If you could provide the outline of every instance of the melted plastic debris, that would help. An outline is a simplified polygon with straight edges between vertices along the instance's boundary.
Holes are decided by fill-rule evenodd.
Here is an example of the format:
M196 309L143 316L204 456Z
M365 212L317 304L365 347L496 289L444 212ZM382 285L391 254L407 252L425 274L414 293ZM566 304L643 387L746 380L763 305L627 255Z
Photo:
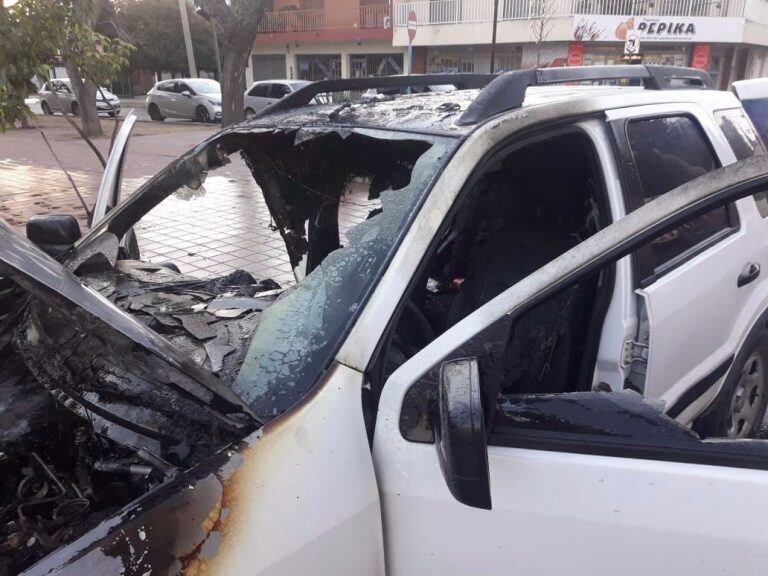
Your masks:
M82 278L86 283L114 301L116 305L165 336L199 363L215 373L224 372L223 376L233 377L239 368L247 341L257 325L261 311L267 308L282 290L276 283L270 280L258 281L246 272L238 270L226 276L205 281L181 275L167 268L138 262L121 261L118 268L126 274L86 275ZM262 292L272 296L261 297ZM231 330L226 327L231 323Z
M181 187L173 193L174 197L175 197L181 200L188 201L205 196L207 192L206 188L202 184L196 188L189 186L183 186Z

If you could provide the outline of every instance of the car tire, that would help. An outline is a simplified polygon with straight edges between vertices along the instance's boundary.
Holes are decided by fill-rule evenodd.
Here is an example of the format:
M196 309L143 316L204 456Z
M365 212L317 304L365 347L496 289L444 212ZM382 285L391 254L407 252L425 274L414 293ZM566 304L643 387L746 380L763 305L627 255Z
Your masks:
M52 115L53 113L47 102L43 100L41 104L42 111L44 115Z
M246 118L250 118L254 116L256 114L255 110L249 107L245 109L245 116Z
M110 112L107 112L108 116L112 118L116 117L118 115L117 112L112 111L108 111Z
M73 116L79 116L79 105L76 101L71 103L71 112Z
M761 327L749 337L733 362L720 392L708 411L697 420L694 427L703 437L723 437L735 439L753 437L759 432L764 420L768 403L768 329Z
M198 106L195 111L195 121L203 123L208 123L211 121L209 111L203 106Z
M156 104L153 103L148 106L148 112L149 116L152 121L164 121L165 119L160 112L160 111Z

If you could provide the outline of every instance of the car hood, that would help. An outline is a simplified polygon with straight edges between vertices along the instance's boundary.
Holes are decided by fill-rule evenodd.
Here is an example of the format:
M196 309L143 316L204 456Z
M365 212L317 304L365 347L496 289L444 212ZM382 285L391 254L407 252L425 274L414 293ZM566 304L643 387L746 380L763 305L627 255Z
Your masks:
M150 358L160 373L168 369L174 376L161 378L160 381L174 388L185 397L190 399L223 423L236 428L242 427L245 419L256 420L249 408L227 387L216 377L157 333L90 287L63 265L46 254L25 238L14 232L8 224L0 218L0 276L9 278L35 298L82 328L85 334L98 334L106 340L112 339L131 342L131 348L137 348ZM109 253L111 248L117 249L117 238L107 233L100 243L99 249L76 255L76 261L67 263L69 268L76 270L83 264L93 266L95 262L105 260L102 251Z
M102 88L100 91L97 91L97 99L100 100L104 100L105 97L108 100L116 100L117 98L118 97L109 91ZM102 97L102 92L103 94L104 97Z

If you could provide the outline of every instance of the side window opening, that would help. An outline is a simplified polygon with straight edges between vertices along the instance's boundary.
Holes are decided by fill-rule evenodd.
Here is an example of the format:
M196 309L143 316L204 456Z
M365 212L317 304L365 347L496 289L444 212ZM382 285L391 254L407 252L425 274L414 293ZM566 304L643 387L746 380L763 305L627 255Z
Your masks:
M588 324L579 321L579 315L589 314L590 303L585 301L579 310L571 305L578 293L603 280L614 265L610 264L584 276L513 318L505 315L449 352L410 387L403 400L399 423L400 433L409 442L434 443L433 429L440 372L443 362L463 358L471 358L477 362L488 445L519 447L630 458L695 462L725 466L723 458L738 462L744 454L720 438L702 438L692 429L679 423L665 412L665 404L628 388L621 391L610 391L599 385L586 387L580 377L584 364L594 369L594 360L586 359L583 352L584 341L589 339Z
M385 359L380 365L382 384L396 368L443 332L534 271L595 233L609 222L608 208L595 151L589 138L581 132L572 131L548 137L497 155L474 180L448 220L421 277L417 281L396 324ZM612 274L603 274L575 287L560 299L545 305L517 328L525 336L516 354L524 356L536 351L536 357L517 378L520 389L535 389L543 379L556 388L554 374L561 370L576 371L581 386L588 390L593 374L576 362L563 364L563 348L575 346L580 349L579 357L591 358L598 352L582 336L596 332L595 341L599 340L602 320L593 317L603 299L603 292L612 293ZM551 331L561 335L555 341L548 338Z
M720 167L718 160L705 135L692 117L680 115L631 120L626 127L626 134L636 174L635 181L638 187L629 190L629 209L633 210L663 194L699 176ZM660 237L637 254L640 280L645 286L660 275L684 262L723 234L737 226L737 216L732 207L722 207L711 211Z
M249 93L249 96L260 97L267 97L269 85L267 84L259 84L254 86Z

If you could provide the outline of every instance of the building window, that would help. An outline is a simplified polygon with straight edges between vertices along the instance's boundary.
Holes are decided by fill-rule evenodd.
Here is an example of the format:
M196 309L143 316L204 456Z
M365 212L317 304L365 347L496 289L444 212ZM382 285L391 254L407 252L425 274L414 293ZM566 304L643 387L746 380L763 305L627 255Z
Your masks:
M317 81L327 79L336 79L341 78L341 56L337 54L329 55L297 55L298 79L302 80Z
M350 72L352 78L357 78L375 76L386 76L403 74L403 54L371 54L369 55L356 55L351 57L350 62Z
M521 53L516 53L512 54L500 54L496 56L495 67L495 72L497 73L520 69L522 66L522 60Z

